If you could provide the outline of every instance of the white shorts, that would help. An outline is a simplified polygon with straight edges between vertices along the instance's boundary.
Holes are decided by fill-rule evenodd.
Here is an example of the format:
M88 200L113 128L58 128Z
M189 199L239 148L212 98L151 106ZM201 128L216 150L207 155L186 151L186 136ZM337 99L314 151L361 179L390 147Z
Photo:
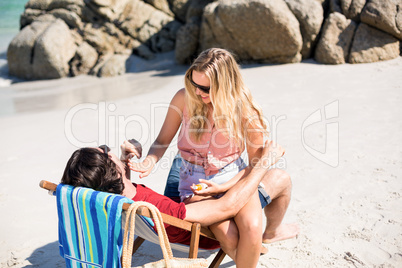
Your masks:
M246 165L241 157L224 167L220 169L218 173L208 176L205 175L205 171L203 167L199 165L196 165L182 159L182 164L180 168L180 172L179 189L181 201L193 196L194 194L190 187L194 184L198 184L200 179L210 180L211 181L218 184L222 184L228 181L246 167ZM217 198L221 197L223 195L218 195Z

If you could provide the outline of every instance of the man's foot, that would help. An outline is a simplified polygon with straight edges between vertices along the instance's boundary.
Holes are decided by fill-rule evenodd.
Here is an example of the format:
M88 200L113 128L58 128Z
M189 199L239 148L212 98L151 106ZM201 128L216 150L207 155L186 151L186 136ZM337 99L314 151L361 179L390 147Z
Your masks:
M294 223L295 224L282 224L274 231L276 232L270 233L264 232L262 240L263 243L268 244L288 239L292 238L297 236L299 232L299 228L298 224Z
M260 255L264 255L264 254L268 253L269 250L267 250L269 249L263 246L261 246L261 250Z

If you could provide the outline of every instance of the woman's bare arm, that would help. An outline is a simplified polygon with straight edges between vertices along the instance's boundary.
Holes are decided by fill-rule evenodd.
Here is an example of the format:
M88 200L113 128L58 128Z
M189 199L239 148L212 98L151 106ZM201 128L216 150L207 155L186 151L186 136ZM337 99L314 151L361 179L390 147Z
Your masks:
M146 158L142 162L138 163L128 163L131 170L141 173L140 178L147 176L152 170L154 166L162 157L166 151L177 132L181 124L182 119L182 115L184 107L184 96L185 92L184 89L180 89L175 95L170 103L166 117L158 136L151 146Z

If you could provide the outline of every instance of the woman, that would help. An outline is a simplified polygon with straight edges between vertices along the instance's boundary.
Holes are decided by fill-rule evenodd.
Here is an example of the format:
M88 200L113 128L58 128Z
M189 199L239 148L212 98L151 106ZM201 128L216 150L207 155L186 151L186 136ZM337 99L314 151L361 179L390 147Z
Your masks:
M164 123L160 132L143 162L139 163L128 163L129 167L134 171L141 173L140 178L147 176L165 152L174 137L181 126L178 142L178 147L182 160L179 187L181 200L188 204L202 200L220 197L234 185L244 174L245 165L240 155L246 148L250 166L260 159L263 146L264 134L267 133L261 109L254 101L249 90L244 84L238 65L232 55L224 49L213 48L202 52L187 71L185 77L185 89L179 90L173 98ZM238 266L253 267L257 265L262 239L262 229L261 208L257 190L249 201L234 219L240 234L237 250L237 254L244 263L235 260ZM221 232L216 233L217 238L226 235L231 226L228 222L222 222L212 226ZM189 187L200 182L205 183L209 188L197 191ZM134 154L140 154L133 149Z

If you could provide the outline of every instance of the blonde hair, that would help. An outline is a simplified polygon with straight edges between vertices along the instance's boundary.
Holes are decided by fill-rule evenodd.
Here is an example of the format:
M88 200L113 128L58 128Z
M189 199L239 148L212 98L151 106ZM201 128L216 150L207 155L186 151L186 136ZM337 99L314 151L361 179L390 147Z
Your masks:
M254 100L249 89L244 84L237 62L231 53L226 50L217 48L212 48L204 51L200 54L187 71L185 75L185 95L188 112L190 119L190 126L191 132L194 138L199 141L208 123L208 107L196 93L196 88L191 84L190 79L193 71L202 72L209 78L210 84L210 97L213 108L212 117L215 123L215 127L221 131L227 137L234 140L240 148L243 148L244 142L247 135L247 128L251 126L256 129L260 130L263 134L267 134L266 125L263 119L262 109Z

